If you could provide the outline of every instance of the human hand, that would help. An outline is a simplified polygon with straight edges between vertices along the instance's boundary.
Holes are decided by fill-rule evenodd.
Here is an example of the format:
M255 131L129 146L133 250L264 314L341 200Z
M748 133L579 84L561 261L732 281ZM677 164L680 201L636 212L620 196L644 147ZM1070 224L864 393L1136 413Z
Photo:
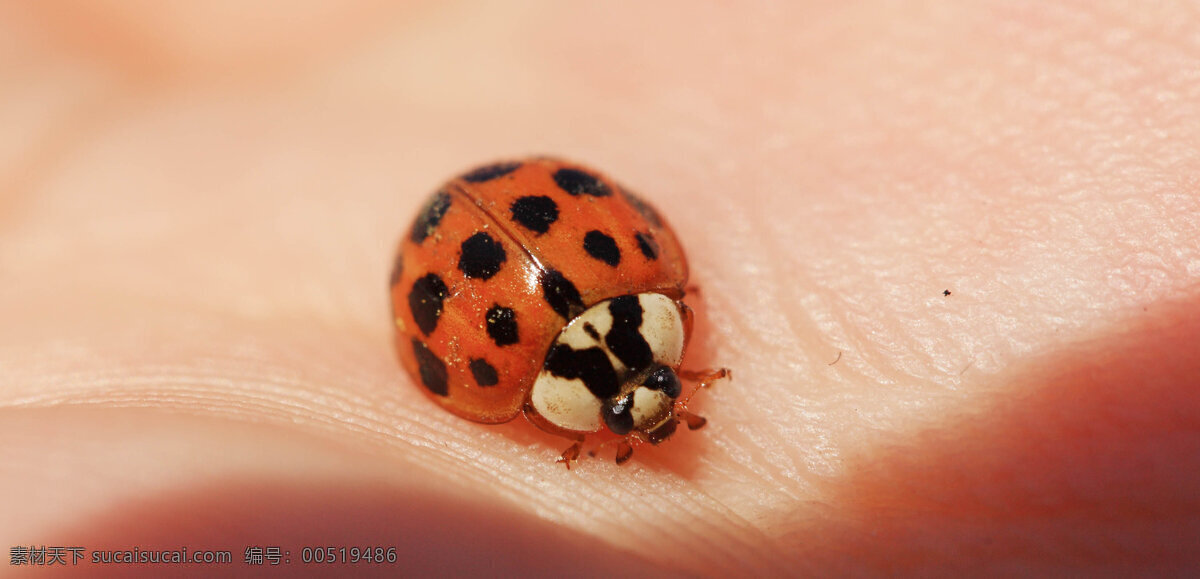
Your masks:
M289 547L292 572L328 569L299 563L301 546L395 545L399 562L357 571L627 574L775 575L1134 570L1182 571L1196 567L1200 425L1197 292L1200 269L1198 18L1190 8L1046 3L778 5L758 9L669 5L450 4L246 7L236 3L167 8L70 2L3 7L6 133L0 142L0 391L5 543L233 550L236 571L249 544ZM623 468L596 458L567 471L553 461L566 444L519 421L493 428L455 419L426 400L394 360L385 285L395 244L428 191L455 172L485 161L533 153L561 154L633 185L667 215L689 252L700 322L687 367L729 366L736 376L696 400L709 425L638 453Z

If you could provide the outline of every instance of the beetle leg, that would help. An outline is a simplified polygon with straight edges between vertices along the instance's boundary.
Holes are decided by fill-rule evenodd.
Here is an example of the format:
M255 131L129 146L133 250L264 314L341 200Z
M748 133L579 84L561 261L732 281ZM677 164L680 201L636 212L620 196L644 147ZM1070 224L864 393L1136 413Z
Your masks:
M595 457L601 449L611 444L616 444L617 446L615 458L616 464L623 464L629 460L633 453L633 445L632 441L636 440L640 442L640 439L634 439L632 435L617 439L611 439L601 443L594 448L588 451L589 456Z
M676 411L676 415L684 421L690 430L696 430L705 426L708 420L703 417L685 410Z
M726 368L720 368L718 369L709 369L697 371L680 369L676 372L679 377L690 381L699 383L699 387L691 390L684 398L676 403L676 408L685 408L689 401L699 390L711 387L712 383L720 379L728 378L732 379L732 371ZM691 422L689 422L689 428L694 430L700 426L693 427Z
M702 388L710 387L713 382L720 379L732 377L732 371L726 368L721 368L717 369L709 369L696 371L694 370L679 370L677 373L680 377L694 382L698 382Z
M628 461L632 456L633 452L633 448L628 439L628 438L619 440L615 457L616 464L621 465Z
M569 470L571 466L571 461L577 461L579 457L581 448L581 442L577 441L565 450L556 461L556 463L564 463L567 469Z

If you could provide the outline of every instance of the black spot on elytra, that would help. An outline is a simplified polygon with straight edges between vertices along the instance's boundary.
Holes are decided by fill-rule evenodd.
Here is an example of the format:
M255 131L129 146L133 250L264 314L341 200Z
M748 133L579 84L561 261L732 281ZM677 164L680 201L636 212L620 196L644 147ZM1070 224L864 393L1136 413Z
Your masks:
M435 330L442 312L443 302L448 293L448 288L440 277L432 272L416 280L408 296L408 301L413 318L420 330L427 336Z
M659 252L659 246L650 233L636 232L635 237L641 252L648 260L656 260Z
M414 222L411 232L410 237L413 242L419 244L435 231L451 204L451 196L445 191L438 191L428 201Z
M458 267L467 277L486 280L498 273L506 259L506 254L502 245L486 232L477 232L461 244L461 254Z
M518 325L515 310L495 304L487 312L485 317L487 333L497 346L504 346L517 343L519 339Z
M627 367L635 373L650 366L653 361L653 354L649 345L639 330L643 317L643 310L636 295L616 297L609 302L609 310L613 318L613 324L605 338L605 342L611 352Z
M658 212L650 205L644 201L638 196L622 188L621 192L629 204L650 223L656 227L662 228L663 222Z
M575 169L561 169L554 173L553 179L559 187L572 196L586 195L599 197L612 195L610 188L596 177L583 171Z
M590 256L607 264L615 268L620 262L621 257L620 251L614 239L610 236L597 230L592 230L585 235L583 247Z
M608 357L600 347L593 347L581 350L576 350L564 344L559 344L552 347L546 358L544 369L554 375L566 379L580 379L593 395L601 399L607 399L619 393L618 377Z
M477 168L461 176L461 178L470 183L479 183L488 181L511 173L521 166L521 162L508 162L506 163L498 163Z
M543 234L547 232L552 224L557 221L559 215L558 206L549 196L523 196L514 201L510 207L513 220L524 227L538 234Z
M448 396L448 377L445 364L418 339L412 338L412 345L422 384L433 393L440 396Z
M582 299L576 287L558 271L552 269L542 273L540 277L540 284L542 288L544 297L553 310L566 320L571 320L583 310Z
M469 365L474 378L477 384L481 387L489 387L498 384L498 375L496 369L484 359L477 358L471 360Z
M593 339L599 342L601 338L598 332L594 326L589 322L585 322L583 328L585 333L589 335Z

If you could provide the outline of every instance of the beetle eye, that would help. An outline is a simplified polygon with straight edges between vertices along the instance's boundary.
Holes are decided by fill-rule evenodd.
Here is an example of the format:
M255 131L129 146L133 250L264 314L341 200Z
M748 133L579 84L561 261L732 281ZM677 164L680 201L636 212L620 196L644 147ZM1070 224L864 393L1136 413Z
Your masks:
M681 393L682 387L678 377L672 369L666 366L660 366L651 372L644 383L645 387L653 390L657 390L661 391L669 397L673 399L678 397Z
M631 394L630 395L610 399L603 404L602 411L604 420L609 429L614 433L620 435L624 435L630 432L633 427L633 419L631 411L633 403Z

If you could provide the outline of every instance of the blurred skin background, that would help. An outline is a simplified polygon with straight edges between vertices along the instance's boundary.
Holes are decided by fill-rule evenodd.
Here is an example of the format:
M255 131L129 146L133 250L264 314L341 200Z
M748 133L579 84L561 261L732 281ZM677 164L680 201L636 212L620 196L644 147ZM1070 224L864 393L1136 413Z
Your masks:
M235 563L202 571L258 571L241 563L246 546L280 546L290 552L290 573L330 572L299 561L303 546L396 546L400 569L421 573L772 575L1146 571L1185 573L1200 563L1200 354L1200 15L1194 5L1105 2L782 2L729 6L688 3L388 2L292 3L14 2L0 4L0 490L8 497L0 523L2 545L230 549ZM537 152L583 161L636 188L668 216L689 252L701 321L685 367L729 366L736 377L696 399L710 426L638 453L624 468L602 456L568 472L552 461L566 444L520 421L491 428L456 419L425 400L394 361L386 289L393 249L425 196L447 177L479 163ZM357 572L395 573L397 566L359 566Z

